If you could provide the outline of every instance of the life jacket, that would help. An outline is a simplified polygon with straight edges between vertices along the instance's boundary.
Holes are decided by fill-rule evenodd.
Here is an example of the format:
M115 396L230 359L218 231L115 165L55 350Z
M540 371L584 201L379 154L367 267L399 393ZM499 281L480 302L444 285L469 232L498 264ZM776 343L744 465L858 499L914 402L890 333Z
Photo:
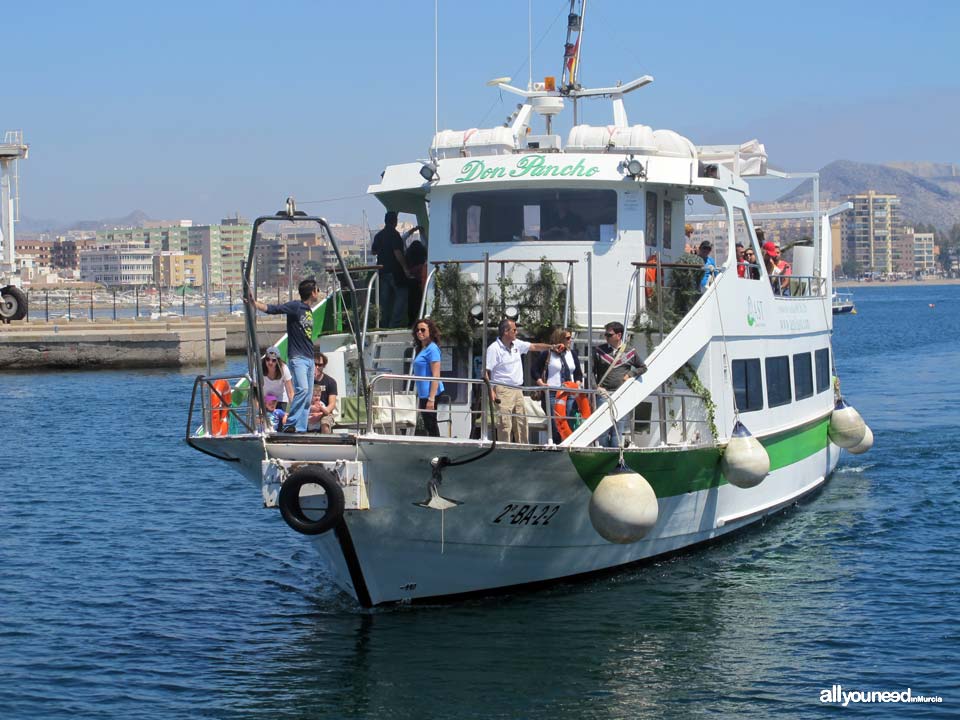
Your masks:
M228 434L229 426L229 409L231 402L231 388L228 380L224 379L220 379L215 381L212 386L213 390L210 395L211 399L211 434L215 436L223 436Z
M646 296L648 299L653 297L655 291L655 287L657 283L657 271L656 267L647 267L645 274ZM647 263L656 263L658 257L656 252L647 259Z
M554 412L557 431L561 438L565 439L571 435L572 429L567 419L566 410L568 397L573 395L580 417L585 419L591 416L591 409L589 399L586 393L576 392L578 388L577 383L573 381L563 382L561 387L570 389L557 392L555 397Z

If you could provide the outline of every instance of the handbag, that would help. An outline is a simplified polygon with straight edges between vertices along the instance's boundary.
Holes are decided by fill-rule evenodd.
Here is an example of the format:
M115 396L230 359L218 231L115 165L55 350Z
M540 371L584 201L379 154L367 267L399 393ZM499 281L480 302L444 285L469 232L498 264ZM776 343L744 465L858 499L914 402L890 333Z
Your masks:
M546 415L539 401L527 396L523 396L524 411L527 421L527 425L529 429L546 429Z
M540 379L545 383L548 375L549 363L549 355L551 351L548 350L543 352L546 355L541 373ZM538 402L539 403L544 397L544 390L536 390L531 393L530 398Z

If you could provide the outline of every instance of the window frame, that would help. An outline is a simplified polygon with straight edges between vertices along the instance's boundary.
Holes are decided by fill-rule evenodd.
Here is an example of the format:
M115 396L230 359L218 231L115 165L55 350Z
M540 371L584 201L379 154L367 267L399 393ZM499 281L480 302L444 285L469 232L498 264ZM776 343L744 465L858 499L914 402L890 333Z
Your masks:
M521 245L534 242L557 243L597 244L604 241L604 227L613 225L612 237L616 238L620 209L620 194L616 188L550 187L525 187L509 189L502 188L486 190L466 189L451 195L449 218L450 245L458 246L495 245ZM557 218L545 209L555 210L560 204L582 218L583 237L550 238L549 234L555 228L543 225ZM541 225L535 234L527 234L527 218L533 215L533 208L537 208ZM520 224L514 229L511 224L511 213L516 214ZM504 233L512 235L507 240ZM488 218L492 212L495 219Z
M740 413L751 412L764 409L764 396L761 369L761 363L759 358L744 358L731 361L731 370L736 408ZM743 382L741 388L738 390L738 377L741 373Z
M814 396L814 385L813 368L811 352L794 353L791 360L793 368L794 384L794 394L795 400L802 400ZM806 387L802 389L800 385L801 375L806 382ZM806 363L805 374L802 365ZM804 392L805 388L810 391Z
M817 394L827 391L831 388L830 353L830 347L814 350L815 387Z
M780 407L793 403L793 390L791 381L790 362L790 355L769 356L764 359L764 369L767 405L769 408ZM771 390L777 390L776 395Z

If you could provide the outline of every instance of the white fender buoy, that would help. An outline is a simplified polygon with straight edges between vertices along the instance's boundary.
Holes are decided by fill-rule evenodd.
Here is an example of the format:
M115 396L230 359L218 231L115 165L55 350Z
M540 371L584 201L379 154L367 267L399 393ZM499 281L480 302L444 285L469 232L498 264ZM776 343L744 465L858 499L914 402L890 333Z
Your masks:
M742 423L738 420L735 424L729 441L721 459L721 471L729 483L739 488L751 488L761 483L770 471L770 461L768 453L761 443L756 439Z
M828 432L830 440L839 447L849 449L859 444L864 438L866 430L866 425L859 413L841 398L837 402L831 415Z
M856 454L863 454L872 448L874 441L874 437L871 429L867 426L865 426L866 430L864 437L859 444L847 449L849 453Z
M658 516L658 502L654 490L643 476L621 465L609 474L604 476L593 493L589 505L589 517L594 528L603 538L612 543L627 544L640 540L655 526Z

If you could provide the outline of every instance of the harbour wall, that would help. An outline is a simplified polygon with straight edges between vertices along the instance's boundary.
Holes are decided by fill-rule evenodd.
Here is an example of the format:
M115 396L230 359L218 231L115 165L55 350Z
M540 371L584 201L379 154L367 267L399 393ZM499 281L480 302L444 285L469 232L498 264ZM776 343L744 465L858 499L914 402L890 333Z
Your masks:
M96 321L83 320L18 323L0 326L0 371L68 368L76 369L202 366L206 364L207 343L203 318L194 319L156 320ZM231 316L210 319L211 362L223 362L227 355L245 353L245 326L242 319ZM285 320L281 318L258 318L258 338L262 351L285 333Z

